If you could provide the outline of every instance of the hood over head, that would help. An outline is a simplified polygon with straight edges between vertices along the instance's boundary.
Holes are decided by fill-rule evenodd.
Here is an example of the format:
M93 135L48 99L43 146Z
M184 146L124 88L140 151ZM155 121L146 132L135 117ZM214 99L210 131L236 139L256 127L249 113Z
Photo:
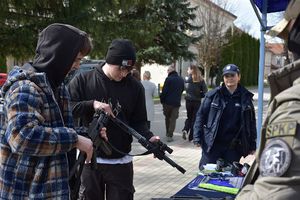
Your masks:
M65 77L71 68L74 61L76 57L84 43L84 38L87 37L87 33L79 29L70 25L64 24L55 23L50 25L40 32L37 44L36 50L36 54L32 65L37 71L41 72L45 72L48 79L50 83L52 88L58 87L63 81Z

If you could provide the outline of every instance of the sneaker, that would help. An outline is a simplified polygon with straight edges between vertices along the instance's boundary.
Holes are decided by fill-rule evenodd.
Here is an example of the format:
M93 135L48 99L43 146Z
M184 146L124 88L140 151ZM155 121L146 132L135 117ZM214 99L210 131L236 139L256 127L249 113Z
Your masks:
M170 142L174 141L172 137L167 137L167 142Z
M185 141L187 138L187 131L183 130L182 133L182 137Z

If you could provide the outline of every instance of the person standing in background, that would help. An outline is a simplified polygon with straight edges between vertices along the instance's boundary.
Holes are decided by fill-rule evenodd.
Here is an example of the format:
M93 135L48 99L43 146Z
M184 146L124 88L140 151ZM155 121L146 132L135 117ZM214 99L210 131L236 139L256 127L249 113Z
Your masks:
M207 87L200 70L196 65L190 65L187 72L188 74L185 81L186 96L185 97L186 103L187 119L185 120L185 124L183 129L182 132L182 136L184 140L186 140L188 134L188 140L191 141L193 140L193 128L196 115L197 112L201 104L201 100L205 95L207 91Z
M165 80L160 96L160 100L162 104L163 108L163 114L165 115L165 119L166 131L167 142L172 142L173 140L173 133L175 129L176 125L176 121L178 117L179 113L179 109L181 105L181 96L184 90L184 82L183 78L179 76L175 69L175 66L171 65L173 66L169 66L167 72L168 72L168 76Z
M139 70L138 70L134 68L131 70L131 74L136 80L141 81L140 73Z
M196 115L196 118L194 126L194 144L202 148L202 154L199 166L200 171L206 163L215 163L219 158L223 159L229 163L236 161L238 162L242 156L246 156L250 154L254 154L256 149L256 138L257 136L255 111L253 103L253 94L239 83L241 76L239 68L233 64L228 64L223 69L223 74L222 74L224 83L220 86L208 92L207 93Z
M154 103L153 98L158 95L158 93L156 85L152 82L150 81L151 77L151 73L149 71L145 71L143 75L143 79L141 82L145 90L146 109L147 111L147 123L149 130L151 126L151 121L155 120L154 119Z

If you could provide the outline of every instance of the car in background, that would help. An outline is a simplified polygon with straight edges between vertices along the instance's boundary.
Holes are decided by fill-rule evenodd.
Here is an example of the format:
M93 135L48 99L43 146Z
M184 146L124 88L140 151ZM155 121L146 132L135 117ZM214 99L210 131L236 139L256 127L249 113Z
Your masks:
M96 66L105 62L105 60L82 60L80 64L79 71L81 72L85 71L89 71L95 68Z
M5 82L7 78L7 74L5 73L0 73L0 89Z
M65 84L67 85L76 74L81 73L85 71L90 71L94 69L97 65L100 65L106 61L104 60L91 60L85 59L81 61L80 66L78 70L74 70L70 72L69 73L65 79Z

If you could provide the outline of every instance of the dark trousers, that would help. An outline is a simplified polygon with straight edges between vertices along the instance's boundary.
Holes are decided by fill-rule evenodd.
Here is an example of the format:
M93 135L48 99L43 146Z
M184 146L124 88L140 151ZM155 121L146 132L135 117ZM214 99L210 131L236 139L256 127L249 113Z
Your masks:
M86 164L83 170L81 179L82 183L80 190L79 199L88 200L133 200L133 195L135 191L133 184L133 166L132 162L127 164L97 164L97 169L92 169L90 164Z
M188 134L189 132L189 141L193 140L193 128L195 120L196 114L201 104L201 101L196 101L186 100L187 120L186 118L185 123L183 130L183 131L185 130Z
M163 104L163 113L165 117L166 132L166 136L169 137L173 137L173 133L175 129L176 125L176 121L178 117L179 113L179 107L175 107L170 105Z
M211 163L216 164L216 161L220 158L221 158L231 164L235 161L239 162L239 161L242 156L240 152L236 149L230 149L227 145L218 143L216 144L214 144L214 145L210 152L208 153L203 150L202 151L202 156L199 163L199 169L201 170L204 164Z

